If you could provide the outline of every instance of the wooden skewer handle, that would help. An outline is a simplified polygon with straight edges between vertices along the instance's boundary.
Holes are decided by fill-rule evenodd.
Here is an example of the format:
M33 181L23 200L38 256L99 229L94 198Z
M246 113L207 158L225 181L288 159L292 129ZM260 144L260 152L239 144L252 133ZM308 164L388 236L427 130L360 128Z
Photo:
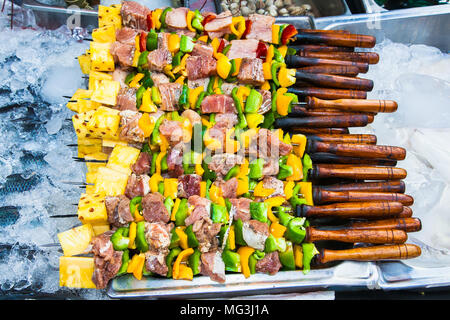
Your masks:
M354 157L338 156L338 155L326 153L309 153L310 156L313 163L318 164L342 164L365 165L388 166L397 166L397 160L385 159L377 159Z
M380 201L399 202L406 206L410 206L414 203L414 199L410 196L402 193L380 192L349 191L330 191L313 188L313 198L315 204L323 204L337 202L352 202L375 201Z
M354 229L397 229L402 230L406 232L415 232L420 231L422 227L421 220L417 218L397 218L393 219L387 219L365 222L354 222L348 227Z
M366 114L372 121L372 119L374 115L371 113L351 112L338 110L336 109L309 109L298 105L294 105L291 112L288 115L288 117L310 117L314 116L315 117L332 116L341 115L339 116L348 115L357 115Z
M362 127L366 126L369 122L369 116L365 115L347 115L343 116L338 116L316 117L292 118L280 118L276 119L274 124L275 128L281 128L285 129L296 128L339 128L358 127Z
M317 44L316 45L312 44L306 44L300 45L292 44L294 45L289 44L288 47L291 48L295 49L297 51L318 52L354 52L354 48L350 47L329 46Z
M363 144L368 144L373 145L377 143L377 136L369 134L343 134L339 135L325 134L307 135L307 139L317 141L331 143L340 143Z
M323 164L318 165L313 165L313 169L309 170L310 179L331 178L353 179L357 180L397 180L406 178L407 173L405 169L394 167L361 166L343 165Z
M306 101L308 108L314 109L321 108L340 109L338 110L345 111L383 113L389 113L394 112L398 109L398 105L395 101L389 100L382 100L352 99L325 100L313 97L306 97Z
M333 46L356 47L369 48L373 48L376 43L376 38L368 35L350 34L324 32L320 33L303 32L299 32L296 36L295 43L322 43Z
M354 183L338 184L321 186L316 188L320 188L321 190L336 191L353 191L376 192L386 192L405 193L405 183L400 180L396 181L371 182Z
M366 158L377 159L381 159L404 160L406 156L406 149L400 147L390 146L375 145L359 144L341 144L329 143L311 140L309 140L306 147L307 153L312 153L321 152L335 154L339 156L344 156Z
M296 216L310 218L320 218L329 217L346 219L351 218L376 219L377 218L389 218L396 217L403 212L403 205L398 202L391 202L381 201L379 202L358 202L336 203L328 205L316 206L301 205L296 207Z
M403 210L398 216L400 218L407 218L412 217L413 213L412 209L409 207L405 206L404 205Z
M367 73L369 69L369 63L360 62L348 61L329 59L325 59L309 57L303 57L296 55L287 55L285 59L287 66L291 68L299 68L307 66L331 65L346 66L350 66L357 67L360 73Z
M343 89L349 89L367 91L372 91L374 84L372 80L359 78L348 77L335 75L325 74L318 74L308 73L302 72L297 70L295 75L297 79L303 81L322 87L336 88Z
M310 73L319 73L326 74L339 75L353 77L357 76L360 72L358 67L354 66L350 66L330 65L320 65L316 66L311 66L299 68L297 68L298 71Z
M421 250L419 246L411 244L401 244L399 245L387 245L367 247L356 248L344 250L333 250L325 249L321 251L317 258L317 262L322 264L333 261L351 260L356 261L373 261L388 260L411 259L420 256Z
M316 58L325 59L330 59L347 61L360 62L372 64L377 64L379 61L379 55L374 52L319 52L303 51L299 51L298 54L299 56Z
M351 34L351 32L347 30L332 30L314 29L297 29L298 32L309 33L317 33L322 34L326 33L337 34Z
M296 94L300 96L313 96L322 99L367 99L367 92L360 90L351 90L337 89L314 87L310 86L308 87L289 87L287 92Z
M315 134L315 135L319 134L334 135L338 135L349 134L349 129L347 128L292 128L291 132L295 133L308 134Z
M328 240L351 243L363 243L386 244L400 244L405 243L408 237L406 231L395 229L379 229L374 230L370 229L366 230L349 229L335 230L324 230L316 229L312 227L308 227L306 230L305 242L312 242Z

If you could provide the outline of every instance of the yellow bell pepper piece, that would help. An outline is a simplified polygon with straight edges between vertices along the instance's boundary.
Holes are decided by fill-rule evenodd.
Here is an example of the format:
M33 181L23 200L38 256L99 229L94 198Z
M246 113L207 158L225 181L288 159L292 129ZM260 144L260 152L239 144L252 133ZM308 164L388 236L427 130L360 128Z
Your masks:
M139 120L138 123L139 128L141 128L142 129L144 133L144 137L149 137L151 134L155 126L155 122L156 122L154 117L150 117L148 113L143 113L143 114Z
M196 29L193 28L191 22L192 24L193 17L194 19L195 13L192 11L190 9L187 13L186 17L187 27L190 31L195 32L196 32Z
M133 67L137 67L138 65L139 57L141 53L140 50L140 37L138 34L135 38L135 50L132 65Z
M197 40L197 41L201 41L205 43L207 43L208 39L208 36L206 35L202 36L200 36Z
M254 190L254 196L259 197L267 197L271 195L275 190L273 189L265 189L263 186L263 181L260 181L257 185Z
M267 80L272 80L271 63L265 62L261 65L263 66L263 71L264 79Z
M300 245L295 244L294 247L294 254L295 266L301 269L303 268L303 255L302 246Z
M272 43L276 45L279 44L279 37L280 25L278 25L274 24L273 26L272 24Z
M237 76L239 74L240 68L242 62L242 58L235 58L234 61L235 61L235 65L236 69L231 75L232 76Z
M284 93L288 92L286 88L279 88L277 91L277 98L276 96L277 102L276 100L277 112L282 116L287 116L288 114L288 108L293 98L289 96L284 95Z
M213 54L214 58L218 59L219 58L218 55L217 51L220 45L220 40L217 38L213 38L215 39L212 39L211 43L210 43L213 48Z
M261 90L266 90L270 91L271 87L270 88L270 83L267 81L266 80L262 86L261 85Z
M295 78L296 69L289 69L283 66L284 67L281 67L278 73L278 79L281 87L288 87L294 85L296 82L296 76Z
M265 62L269 64L270 65L272 64L273 56L274 58L275 47L272 45L271 44L267 50L266 58Z
M225 206L225 201L222 195L222 189L218 187L214 184L212 184L209 191L209 195L212 202L217 204Z
M247 278L251 275L249 265L249 259L255 250L255 249L252 248L247 246L241 246L237 251L240 257L241 264L241 268L243 275Z
M195 171L197 175L202 176L204 172L204 169L203 169L201 164L195 164Z
M233 224L230 228L228 236L228 245L230 250L235 250L236 248L235 237L235 233L234 226Z
M253 113L248 113L247 115L246 113L246 118L248 126L251 129L255 129L259 126L258 125L264 122L264 116L263 114Z
M276 238L278 238L283 237L285 232L287 228L279 223L277 222L273 222L270 226L270 233Z
M286 200L288 200L292 197L293 193L293 189L295 186L295 182L293 181L287 181L286 183L285 181L284 191Z
M191 109L194 109L199 96L204 90L204 86L200 86L194 89L189 90L189 102Z
M182 58L179 65L174 68L173 67L172 73L176 74L176 73L185 71L186 65L186 61L187 59L190 55L186 53Z
M221 141L211 137L209 133L209 129L207 130L206 131L203 140L206 147L211 150L215 150L221 148L222 146L222 145Z
M167 178L165 179L164 180L164 197L170 197L173 199L177 198L178 186L178 179L176 178Z
M181 272L183 268L181 266L183 261L184 263L189 257L191 255L194 253L194 249L193 248L189 248L180 252L180 253L177 257L173 265L173 279L182 279L181 276L182 276Z
M304 153L305 151L307 140L306 136L302 134L294 134L291 139L291 142L294 144L298 144L295 146L293 146L293 151L298 157L303 158Z
M181 200L178 198L176 198L171 214L171 221L175 221L175 217L176 213L178 210Z
M139 106L139 111L144 112L153 113L157 111L157 107L153 102L151 98L151 88L147 88L147 89L144 93L142 99L142 103L140 107Z
M300 192L306 200L308 202L305 204L312 206L314 205L313 201L312 190L312 183L310 182L299 182L300 186Z
M179 51L180 47L180 43L181 39L177 34L173 33L172 35L171 33L168 39L168 50L173 54L174 54Z
M184 80L187 78L185 76L181 76L179 77L174 81L175 83L184 84Z
M193 280L193 272L191 268L184 264L181 264L179 267L179 272L177 278L177 280Z
M189 248L188 243L188 239L187 235L184 231L184 227L180 227L180 226L175 228L175 232L178 236L180 240L180 247L185 250Z
M140 255L134 255L130 263L129 264L127 271L128 273L132 273L136 279L140 280L142 279L143 269L145 262L145 254L143 253L138 254Z
M152 175L149 181L150 188L152 193L154 193L158 191L158 184L163 181L164 181L163 177L158 173L156 173Z
M249 182L249 180L248 176L244 176L240 177L237 177L238 182L238 186L236 190L236 195L239 196L240 196L248 192L249 190L248 186Z
M225 79L228 77L232 66L230 60L226 56L222 54L217 61L217 73L221 78Z
M200 184L200 197L201 197L205 198L206 196L206 181L201 181Z
M225 142L226 140L225 151L227 153L236 153L240 148L240 142L233 139L230 137L234 134L235 128L230 128L226 133L226 137Z
M254 137L256 136L258 132L258 128L254 129L250 129L245 131L241 133L241 141L243 144L245 149L248 149L250 145L253 138Z
M136 222L131 222L129 228L129 244L128 248L133 249L135 248L135 240L136 236L137 226Z
M134 215L134 220L136 223L142 221L144 221L144 217L143 216L139 211L137 207L136 208Z
M144 78L145 75L142 73L137 73L129 84L129 87L136 87L138 86L138 82L143 78Z
M279 47L278 46L278 50L283 57L285 57L287 53L288 48L287 45L283 45Z
M242 16L237 16L239 17L234 17L232 18L232 22L230 26L231 33L235 35L236 35L237 38L240 39L245 31L246 27L245 22L245 18ZM236 28L237 25L237 30Z
M238 89L236 94L240 101L240 102L242 109L244 109L245 103L246 102L244 102L249 95L251 90L248 87L244 86L240 86ZM242 110L243 111L244 113L244 110Z
M156 159L156 166L155 164L156 173L160 175L161 173L161 162L165 155L166 155L166 151L161 151L158 155Z
M276 206L280 206L285 202L285 198L280 196L276 197L274 197L264 200L264 202L268 204L268 213L267 213L269 220L273 223L277 222L280 220L273 214L272 209L272 207Z
M285 179L288 181L298 181L303 179L303 175L302 164L301 158L297 157L295 154L291 153L288 157L286 163L287 165L292 167L293 169L293 174Z
M155 25L155 29L158 30L162 27L161 26L160 18L163 11L162 9L156 9L152 11L152 21L153 21Z

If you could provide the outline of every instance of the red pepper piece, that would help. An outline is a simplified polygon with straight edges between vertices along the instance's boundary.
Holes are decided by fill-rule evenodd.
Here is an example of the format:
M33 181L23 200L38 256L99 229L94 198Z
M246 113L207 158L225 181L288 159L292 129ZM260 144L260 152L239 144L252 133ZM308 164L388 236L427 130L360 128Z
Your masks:
M245 23L245 30L241 38L241 39L245 39L246 37L250 31L252 25L252 21L250 20L246 20Z
M257 58L263 59L267 54L267 48L266 44L260 41L257 48L256 53Z
M140 52L146 51L147 49L146 50L147 36L147 32L142 32L141 31L139 40L140 48Z
M225 41L222 39L217 50L218 53L222 53L225 46Z
M149 31L155 28L155 24L152 18L152 12L150 12L147 16L147 30Z
M283 31L281 37L281 41L282 45L286 45L290 39L298 33L297 29L292 25L288 25Z
M202 22L201 22L204 27L208 22L209 22L215 19L217 17L214 15L209 15L205 17Z

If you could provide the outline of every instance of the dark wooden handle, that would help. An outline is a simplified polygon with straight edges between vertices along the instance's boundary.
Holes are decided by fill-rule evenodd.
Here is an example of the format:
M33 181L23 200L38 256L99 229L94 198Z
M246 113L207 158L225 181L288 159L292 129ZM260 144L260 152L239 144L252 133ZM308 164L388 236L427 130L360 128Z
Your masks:
M335 88L342 89L349 89L365 91L372 91L374 84L372 80L359 78L340 76L338 75L322 74L306 73L297 70L295 75L297 79L321 87Z
M367 99L367 92L360 90L351 90L335 89L315 87L289 87L287 92L296 94L300 96L313 96L322 99Z
M372 48L376 45L376 38L372 36L366 35L353 34L330 32L299 32L296 36L295 43L310 43L314 44L321 43L328 45L335 46L353 47Z
M316 44L317 45L309 44L305 44L301 45L297 44L289 44L288 47L294 49L298 52L324 52L328 53L337 52L354 52L356 48L350 47L328 46L324 45Z
M351 66L331 65L320 65L316 66L312 66L300 68L297 68L298 71L312 73L318 73L327 74L338 75L354 77L358 75L359 73L359 68L355 66Z
M353 229L331 230L322 230L310 227L306 229L305 242L312 242L328 240L351 243L363 243L386 244L401 244L407 241L407 234L405 231L396 229L380 229L371 230L373 229L363 230Z
M315 188L320 188L321 190L336 191L353 191L376 192L386 192L405 193L405 183L401 180L396 181L371 182L353 183L337 184L320 186L312 187Z
M361 166L347 165L320 164L318 165L313 165L313 169L309 172L311 179L330 178L355 179L358 180L397 180L406 178L407 173L405 169L394 167Z
M329 217L346 219L351 218L376 219L379 218L388 218L397 217L403 210L403 205L398 202L388 202L379 201L375 202L359 202L337 203L328 205L316 206L301 205L297 207L296 215L300 217L315 218L320 218Z
M369 134L343 134L337 135L333 134L318 134L314 135L310 134L306 135L308 140L313 140L322 142L335 143L340 143L363 144L369 144L373 145L377 143L377 136Z
M349 228L356 229L365 229L363 230L372 229L397 229L402 230L406 232L415 232L420 231L422 227L421 220L417 218L395 218L393 219L387 219L371 221L358 222L354 222L350 224Z
M414 199L410 196L402 193L382 192L375 192L353 191L330 191L313 188L313 199L315 204L322 204L338 202L352 202L375 201L380 201L399 202L406 206L410 206L414 203Z
M402 244L398 245L388 245L365 247L355 248L344 250L335 250L323 249L315 260L319 263L324 264L333 261L351 260L356 261L375 261L388 260L411 259L420 256L421 250L419 246L411 244Z
M299 51L297 55L304 57L308 57L324 59L329 59L346 61L361 62L371 64L377 64L379 61L379 55L374 52L321 52L303 51Z
M291 132L295 133L308 134L317 134L336 135L349 134L349 129L347 128L292 128Z
M400 218L407 218L412 217L413 213L412 209L410 207L404 206L402 212L397 216Z
M307 128L339 128L358 127L362 127L366 126L369 122L369 117L366 115L347 115L345 116L339 116L317 117L291 118L279 118L275 120L274 125L275 128L281 128L285 129L306 127Z
M322 116L343 115L357 115L364 114L368 115L373 116L373 114L357 112L351 112L343 111L335 109L310 109L297 105L293 105L292 110L288 115L288 117L310 117L314 116L318 117Z
M341 30L343 29L337 30L333 30L315 29L297 29L298 32L309 33L327 33L336 34L334 33L341 34L351 34L351 32L347 30Z
M365 158L353 157L339 156L334 154L324 153L309 153L310 156L313 163L318 164L342 164L365 165L388 166L397 166L397 160L385 159L377 159Z
M340 60L326 59L307 57L303 57L296 55L286 55L285 61L288 67L293 68L299 68L307 66L329 65L348 66L352 66L357 67L360 73L367 73L369 69L369 64L362 62L346 61Z
M381 159L404 160L406 156L406 149L400 147L390 146L377 145L357 144L344 144L329 143L312 140L307 142L306 152L309 153L322 152L334 154L339 156L358 157L362 158Z
M395 101L389 100L378 100L356 99L349 99L327 100L319 99L315 97L306 97L306 101L308 108L315 109L321 108L336 109L343 111L363 112L384 113L390 113L394 112L398 109L398 105Z

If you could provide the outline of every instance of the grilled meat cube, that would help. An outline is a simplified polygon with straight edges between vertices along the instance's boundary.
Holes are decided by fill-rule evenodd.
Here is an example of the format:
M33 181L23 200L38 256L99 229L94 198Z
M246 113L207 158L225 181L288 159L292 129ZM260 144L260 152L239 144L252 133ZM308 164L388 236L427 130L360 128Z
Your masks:
M131 168L133 172L134 173L138 175L148 174L150 171L151 166L152 158L150 154L146 152L141 152L138 158Z
M176 83L165 83L167 84L162 84L158 86L158 88L160 92L162 101L161 110L164 111L174 111L178 110L178 103L182 90L182 84Z
M135 88L129 88L125 87L120 89L118 94L117 97L117 104L116 109L117 107L120 111L129 110L134 111L138 111L137 107L136 106L136 93L137 89Z
M147 57L150 72L151 71L153 71L162 72L166 66L172 63L172 54L166 49L155 49L157 50L150 51Z
M219 94L216 94L205 97L201 103L201 107L202 113L237 113L233 98L229 95Z
M248 58L255 59L259 41L254 39L250 39L246 40L233 40L230 42L231 46L229 50L226 55L229 59L244 58Z
M120 42L116 41L117 42L112 43L110 48L110 52L114 58L115 62L120 64L123 68L128 68L132 67L133 58L134 58L135 49L135 45L124 44Z
M247 245L258 250L263 251L265 247L265 242L269 235L269 228L268 224L253 219L245 222L243 224L242 232L244 241L248 244Z
M98 289L104 289L107 285L110 280L115 277L121 266L122 262L123 251L115 251L112 244L110 240L111 237L114 232L112 231L108 231L93 238L91 242L92 246L92 250L94 254L94 272L92 278L92 280Z
M192 207L194 208L191 213L185 220L186 227L192 224L193 224L197 221L204 219L209 219L210 215L211 200L201 197L197 195L193 195L188 198L188 207Z
M107 212L108 218L108 223L109 223L116 227L122 227L127 225L134 220L129 206L130 201L127 197L123 195L117 196L105 196L105 204Z
M116 30L116 41L117 41L121 43L130 45L135 46L135 39L138 34L138 31L134 29L127 27L123 27L123 28Z
M226 279L225 276L225 265L221 257L221 252L217 250L212 252L203 253L201 256L202 265L201 266L201 274L209 276L211 280L221 283L224 283Z
M192 56L203 56L212 57L213 55L213 51L214 51L213 47L209 44L204 43L200 41L201 42L196 42L193 49L191 53Z
M189 80L195 80L211 76L216 75L217 60L210 56L194 56L192 55L187 58L186 62L186 66L187 76Z
M238 198L234 199L228 199L231 203L236 209L235 215L234 216L234 220L238 220L240 219L244 222L249 220L251 219L250 210L250 204L253 200L246 198Z
M133 173L129 176L125 192L125 195L131 199L137 196L144 196L150 192L149 182L150 178L148 175L137 175Z
M182 159L183 155L184 145L183 143L178 143L178 144L172 147L168 150L167 158L168 172L171 177L176 178L182 175L183 175L184 171L182 164Z
M208 168L216 173L219 177L224 176L226 175L231 168L237 164L241 164L243 162L243 158L242 155L225 153L223 154L217 154L212 156L211 159L210 163L208 164Z
M151 10L140 4L136 2L132 1L123 1L121 9L122 22L125 27L129 27L134 29L143 30L147 30L147 15L151 13Z
M235 177L227 181L225 181L220 178L217 179L214 183L216 186L222 189L222 196L225 198L236 198L236 194L238 183L237 178Z
M254 39L268 43L272 43L272 25L275 24L275 18L269 15L252 14L248 16L250 21L251 21L251 25L250 32L247 34L246 39Z
M232 15L230 11L225 11L216 16L215 19L214 19L209 22L205 24L204 29L207 32L213 32L218 31L227 27L231 25L232 21Z
M143 197L142 201L143 211L143 216L146 222L160 222L167 223L170 219L170 215L167 209L164 205L164 197L159 193L150 193Z
M129 142L144 143L145 139L143 130L139 126L139 119L141 118L142 114L138 112L127 110L120 112L121 119L120 122L120 130L121 130L119 135L120 139Z
M163 73L156 72L152 72L150 77L154 83L154 85L158 87L162 84L169 83L170 81L170 79Z
M202 180L202 177L196 174L189 174L185 175L179 176L178 181L178 197L183 198L188 198L195 195L200 195L200 184Z
M189 9L184 7L180 7L178 8L174 8L168 12L167 12L166 16L165 21L168 26L168 27L176 29L183 29L187 28L187 25L186 16Z
M277 251L270 253L266 253L263 259L259 260L256 264L256 270L257 272L266 273L270 273L268 274L272 275L276 274L279 271L282 266L279 257L278 251Z
M263 84L265 80L263 70L262 60L257 58L243 58L239 72L237 77L239 81L244 84L248 84L257 86Z

